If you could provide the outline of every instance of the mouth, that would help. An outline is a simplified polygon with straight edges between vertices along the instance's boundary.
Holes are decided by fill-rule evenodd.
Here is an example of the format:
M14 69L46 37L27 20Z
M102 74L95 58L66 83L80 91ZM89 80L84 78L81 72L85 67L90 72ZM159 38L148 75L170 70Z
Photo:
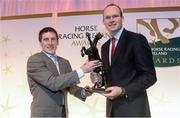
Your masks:
M54 45L50 45L46 47L46 48L51 50L56 48L55 47Z
M109 24L109 27L112 28L116 27L116 24Z

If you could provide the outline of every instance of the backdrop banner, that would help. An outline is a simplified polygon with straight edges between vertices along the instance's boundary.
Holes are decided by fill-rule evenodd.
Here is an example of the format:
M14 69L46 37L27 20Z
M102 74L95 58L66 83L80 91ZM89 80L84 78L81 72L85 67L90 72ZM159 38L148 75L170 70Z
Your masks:
M150 9L125 10L124 15L124 27L128 30L136 32L145 35L151 47L154 63L156 67L157 77L157 83L148 89L148 94L152 117L179 117L180 107L180 34L180 12L174 8L165 10L165 8L158 9L148 8ZM27 18L29 17L1 20L0 23L0 117L4 118L25 117L30 117L30 105L32 101L32 97L29 91L26 74L26 65L28 57L37 52L41 51L38 39L38 33L43 27L52 26L51 22L52 18L51 16L43 17L40 16L35 18ZM98 32L105 34L104 36L97 44L100 54L100 49L103 43L109 38L102 22L102 15L98 13L81 12L75 15L70 13L58 15L55 25L57 24L56 28L58 32L59 40L59 44L57 54L69 60L73 69L79 68L87 59L87 55L84 57L81 56L81 50L83 46L89 49L89 42L85 34L89 31L92 41ZM69 110L69 118L83 117L90 118L100 117L105 118L106 98L98 93L94 93L92 96L88 97L84 103L71 95L68 96ZM79 85L83 87L87 85L91 86L93 85L90 81L89 74L86 74Z

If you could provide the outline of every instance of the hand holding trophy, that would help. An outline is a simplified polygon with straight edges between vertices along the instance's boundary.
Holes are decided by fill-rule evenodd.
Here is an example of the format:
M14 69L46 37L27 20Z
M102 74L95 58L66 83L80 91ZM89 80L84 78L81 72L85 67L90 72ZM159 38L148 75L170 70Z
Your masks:
M97 46L97 42L104 36L100 33L96 34L94 39L92 42L91 38L90 33L86 32L86 36L88 39L90 46L87 50L85 47L82 47L81 52L81 56L84 57L86 55L88 55L88 60L90 61L95 60L99 60L101 61L98 50ZM100 81L93 81L94 85L93 87L86 88L87 91L99 93L103 93L104 91L104 89L99 87L101 87L101 85L97 83ZM92 77L93 72L95 76L96 74L97 76L99 79L99 80L102 79L100 80L104 79L104 72L105 74L103 67L104 66L100 66L100 67L95 68L91 74L91 79ZM92 82L92 79L91 80Z

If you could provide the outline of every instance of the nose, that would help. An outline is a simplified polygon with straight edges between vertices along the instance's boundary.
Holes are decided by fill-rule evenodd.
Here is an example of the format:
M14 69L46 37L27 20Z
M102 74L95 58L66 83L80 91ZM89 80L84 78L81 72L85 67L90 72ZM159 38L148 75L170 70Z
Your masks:
M49 43L50 42L51 45L53 41L50 39Z
M52 41L48 40L47 40L43 43L47 46L51 46L52 45Z
M109 22L114 22L115 20L112 16L109 20Z
M50 37L48 40L48 44L52 44L53 41Z
M111 16L110 21L114 21L114 18L112 17Z

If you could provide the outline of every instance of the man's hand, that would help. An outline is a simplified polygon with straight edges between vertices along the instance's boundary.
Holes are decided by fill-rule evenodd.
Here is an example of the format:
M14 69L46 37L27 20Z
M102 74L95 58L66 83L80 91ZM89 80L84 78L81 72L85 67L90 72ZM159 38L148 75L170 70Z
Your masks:
M89 61L84 63L81 67L81 69L82 69L84 73L88 73L91 72L96 68L102 66L102 62L101 62L98 60L92 60L94 61Z
M91 81L93 84L98 83L102 81L102 78L100 74L93 72L92 73L91 71L90 76Z
M109 87L105 89L105 93L104 96L112 100L119 96L121 93L122 95L122 88L117 86L111 86L113 87Z
M87 86L85 86L83 90L82 88L81 94L82 92L82 97L87 98L85 97L91 96L93 92L87 90L91 87Z

